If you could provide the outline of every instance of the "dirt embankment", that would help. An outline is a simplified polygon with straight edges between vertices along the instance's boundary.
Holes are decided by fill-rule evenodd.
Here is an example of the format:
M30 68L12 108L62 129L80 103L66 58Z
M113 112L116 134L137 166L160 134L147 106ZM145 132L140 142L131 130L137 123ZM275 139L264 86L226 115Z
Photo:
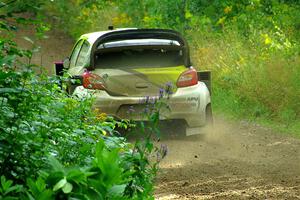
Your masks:
M21 27L16 33L16 37L15 41L21 48L28 49L32 49L38 47L38 51L34 53L31 62L32 63L43 67L43 68L35 69L38 72L43 69L44 69L50 74L54 74L54 61L61 61L70 55L73 46L75 41L67 35L61 31L57 30L52 30L45 33L45 38L39 40L35 35L35 31L33 27ZM33 44L29 41L23 38L27 37L34 42Z
M216 122L214 130L202 138L189 137L182 139L167 139L161 142L168 145L169 153L165 160L160 165L161 169L157 178L156 191L156 197L161 200L166 199L275 199L300 199L300 140L284 135L273 132L265 128L244 123L233 123L219 119Z
M232 123L218 119L213 131L204 137L168 138L161 142L168 145L169 152L167 156L160 165L161 169L157 178L156 187L156 198L161 200L166 199L260 199L300 199L300 140L284 135L275 133L262 127L250 125L246 123ZM47 69L49 73L53 73L53 62L64 58L70 54L74 41L60 31L51 31L45 34L49 37L42 40L38 40L37 43L41 47L41 51L33 56L33 63L41 65ZM29 48L32 44L22 38L24 36L33 36L34 31L31 28L17 33L17 43L23 47Z

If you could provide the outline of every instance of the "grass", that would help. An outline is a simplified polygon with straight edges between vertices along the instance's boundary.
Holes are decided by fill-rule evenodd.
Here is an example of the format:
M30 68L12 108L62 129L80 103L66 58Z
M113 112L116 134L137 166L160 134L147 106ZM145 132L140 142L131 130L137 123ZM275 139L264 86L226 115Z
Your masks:
M272 49L270 45L263 42L254 45L251 38L255 36L249 36L250 40L245 40L235 29L224 29L223 33L219 34L214 34L210 32L199 31L188 36L192 49L191 53L194 66L198 69L207 69L212 71L213 83L213 102L214 110L218 113L223 113L228 117L238 120L246 120L264 125L280 132L288 133L300 137L300 105L299 101L300 93L300 58L297 49L299 44L295 43L290 47L276 49Z
M245 120L251 123L255 123L271 129L276 133L285 134L289 134L298 138L300 138L300 120L283 121L275 120L270 117L270 113L263 105L255 104L250 102L246 103L242 101L235 95L230 92L225 91L221 89L215 88L213 94L212 98L213 106L213 110L215 115L221 115L227 119L236 121L240 121Z

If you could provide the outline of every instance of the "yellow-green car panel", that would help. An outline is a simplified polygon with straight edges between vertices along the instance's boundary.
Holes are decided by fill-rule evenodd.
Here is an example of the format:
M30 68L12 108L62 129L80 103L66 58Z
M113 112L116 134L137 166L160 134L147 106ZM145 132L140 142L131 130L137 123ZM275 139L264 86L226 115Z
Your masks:
M160 88L165 88L167 84L172 86L173 92L176 92L176 83L178 78L180 74L186 70L186 66L179 66L175 67L153 68L121 69L96 69L92 72L104 78L104 82L107 92L114 96L146 96L157 95Z

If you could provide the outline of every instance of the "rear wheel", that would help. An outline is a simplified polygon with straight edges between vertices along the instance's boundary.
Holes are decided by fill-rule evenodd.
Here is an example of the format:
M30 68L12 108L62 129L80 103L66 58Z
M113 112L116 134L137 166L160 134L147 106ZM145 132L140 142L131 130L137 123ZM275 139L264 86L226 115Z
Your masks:
M204 134L205 132L204 136L206 139L207 140L211 138L214 138L215 136L214 122L212 108L211 104L208 104L206 108L206 125L204 129Z
M212 126L213 124L213 117L211 104L208 104L206 107L206 125L208 126Z

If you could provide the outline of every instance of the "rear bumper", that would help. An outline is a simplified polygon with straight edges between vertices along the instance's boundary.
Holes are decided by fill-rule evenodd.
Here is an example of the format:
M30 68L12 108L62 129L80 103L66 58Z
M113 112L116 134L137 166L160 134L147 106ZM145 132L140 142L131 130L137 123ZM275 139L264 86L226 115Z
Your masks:
M210 102L210 95L208 90L206 86L203 82L198 82L198 84L190 87L180 88L177 89L176 93L172 94L168 100L166 101L170 109L162 109L161 115L161 119L180 119L185 120L189 127L197 127L205 125L205 111L206 107ZM128 118L134 120L146 120L145 115L141 109L141 104L145 99L145 97L128 97L110 96L106 91L98 90L88 90L80 86L74 90L74 95L81 97L88 95L92 95L95 99L93 107L98 108L103 112L118 118ZM134 106L139 105L139 110L134 110ZM130 106L133 106L133 109L129 110Z

